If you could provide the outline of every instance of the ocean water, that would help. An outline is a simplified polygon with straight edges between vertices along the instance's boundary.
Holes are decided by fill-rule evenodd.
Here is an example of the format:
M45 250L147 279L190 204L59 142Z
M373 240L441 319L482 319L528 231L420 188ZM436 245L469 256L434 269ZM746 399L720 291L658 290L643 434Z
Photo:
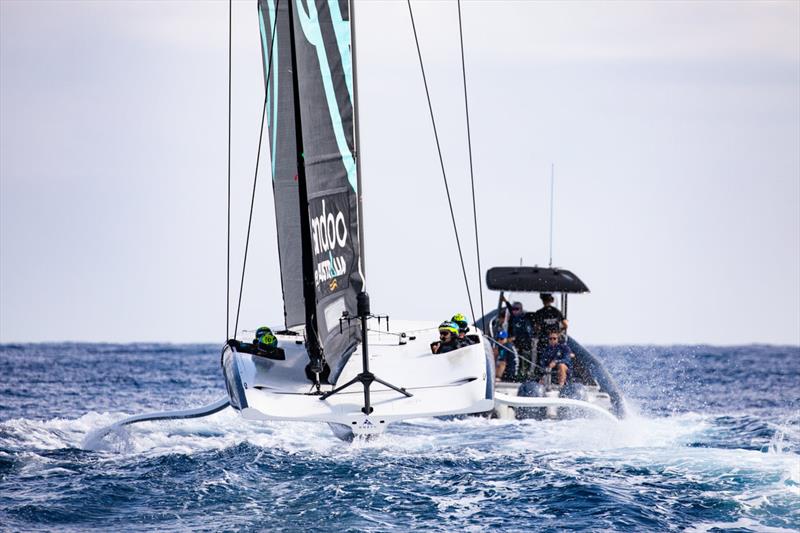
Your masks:
M639 346L589 347L605 361L625 392L635 414L619 424L595 419L562 421L424 420L394 425L379 439L349 444L336 439L325 425L245 422L229 409L204 419L144 423L125 428L84 450L86 435L125 416L148 411L200 406L224 396L218 347L205 345L101 344L53 345L0 345L0 529L4 531L60 530L213 531L226 530L431 531L558 531L577 528L598 531L797 531L800 527L800 348L758 345L734 347L688 346L660 347Z

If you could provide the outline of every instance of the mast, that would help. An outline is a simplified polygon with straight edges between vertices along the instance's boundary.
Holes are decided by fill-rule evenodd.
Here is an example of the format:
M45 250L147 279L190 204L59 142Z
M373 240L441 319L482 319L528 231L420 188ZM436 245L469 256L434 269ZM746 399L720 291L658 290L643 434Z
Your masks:
M317 374L322 371L321 359L322 353L318 332L316 317L316 302L314 276L313 255L309 217L305 214L300 217L300 229L302 256L303 290L305 313L305 328L306 346L311 362L312 370ZM293 1L289 0L288 9L292 75L292 87L293 91L298 185L299 193L299 208L301 213L307 213L308 199L304 154L299 85L297 75L298 71L296 54Z
M351 35L351 46L353 90L354 148L354 154L356 163L357 181L357 191L358 205L357 203L360 253L360 269L363 277L365 274L365 258L363 200L362 178L360 156L360 133L359 126L360 122L358 112L359 108L358 101L357 62L356 46L355 5L355 0L349 0L349 11Z

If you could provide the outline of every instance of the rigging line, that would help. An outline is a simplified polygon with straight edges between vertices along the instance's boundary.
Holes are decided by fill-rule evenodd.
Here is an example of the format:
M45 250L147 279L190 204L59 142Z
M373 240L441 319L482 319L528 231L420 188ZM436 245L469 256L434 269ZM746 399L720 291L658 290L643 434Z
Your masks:
M412 25L424 85L434 134L445 188L454 231L460 261L471 313L474 321L475 315L469 285L459 237L449 188L448 184L435 121L427 82L418 38L411 5L411 0L407 0L408 7Z
M266 113L267 99L265 96L262 114L261 129L259 134L258 151L256 161L256 168L253 185L248 223L247 232L242 270L237 307L234 331L234 340L236 340L237 336L243 290L246 268L246 264L249 246L249 242L256 190L258 170L263 135L263 131Z
M485 317L483 294L479 240L474 177L472 150L467 88L465 66L462 25L461 6L461 0L457 0L458 10L459 30L462 72L467 133L470 175L472 198L473 215L475 234L476 250L479 285L479 290L481 317ZM475 323L475 318L473 315L473 323Z
M550 186L551 190L550 199L550 238L549 261L549 267L552 267L553 261L553 224L554 202L554 164L551 164L551 180Z
M231 114L232 60L232 0L229 0L229 16L228 39L228 132L227 155L227 227L226 280L226 339L230 338L229 330L230 314L230 247L231 193Z
M234 332L234 340L236 340L241 307L249 244L256 191L263 135L271 76L273 53L277 22L278 17L277 12L280 0L276 0L275 17L273 24L266 78L265 92L259 136L256 161L247 230L244 254L238 300Z

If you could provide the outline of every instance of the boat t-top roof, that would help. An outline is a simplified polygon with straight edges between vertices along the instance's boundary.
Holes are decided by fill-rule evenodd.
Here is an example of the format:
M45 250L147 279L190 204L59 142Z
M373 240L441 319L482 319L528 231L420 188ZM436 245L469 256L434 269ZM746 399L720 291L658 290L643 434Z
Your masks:
M495 267L488 270L486 275L487 287L492 290L547 293L551 292L566 293L582 293L589 292L589 288L574 274L567 270L558 268L530 267L517 266L519 267Z

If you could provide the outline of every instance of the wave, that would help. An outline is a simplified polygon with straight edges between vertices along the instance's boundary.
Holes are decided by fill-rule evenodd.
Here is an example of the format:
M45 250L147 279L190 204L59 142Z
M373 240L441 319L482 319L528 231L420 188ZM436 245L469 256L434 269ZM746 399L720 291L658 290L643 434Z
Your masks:
M248 423L230 409L203 419L151 422L129 426L101 441L93 451L80 449L86 434L128 415L124 413L88 413L76 419L57 418L44 421L15 419L0 423L0 471L12 493L32 484L46 484L54 494L80 479L84 485L102 481L92 492L118 499L120 480L133 479L143 492L166 501L169 508L180 508L184 500L212 502L229 510L208 523L197 512L177 524L160 522L153 528L251 527L268 522L278 527L309 527L328 516L313 503L323 494L329 505L339 506L348 520L335 522L354 529L386 530L389 524L410 528L451 526L455 529L494 525L513 530L535 522L542 529L559 529L555 517L569 507L572 519L592 517L583 527L618 529L628 521L633 529L661 529L677 525L705 532L724 524L743 524L782 531L800 524L800 471L795 420L789 419L771 434L769 446L761 446L762 427L741 416L687 413L666 417L635 417L617 424L602 420L508 421L469 418L458 420L425 419L393 425L381 438L345 443L335 438L323 423ZM745 448L732 448L725 442L736 418L757 442ZM45 509L19 503L15 508L26 518ZM306 509L300 517L286 515L287 510ZM716 509L713 520L697 520L708 515L706 509ZM175 495L164 494L164 483L176 490ZM61 523L58 516L48 523Z

